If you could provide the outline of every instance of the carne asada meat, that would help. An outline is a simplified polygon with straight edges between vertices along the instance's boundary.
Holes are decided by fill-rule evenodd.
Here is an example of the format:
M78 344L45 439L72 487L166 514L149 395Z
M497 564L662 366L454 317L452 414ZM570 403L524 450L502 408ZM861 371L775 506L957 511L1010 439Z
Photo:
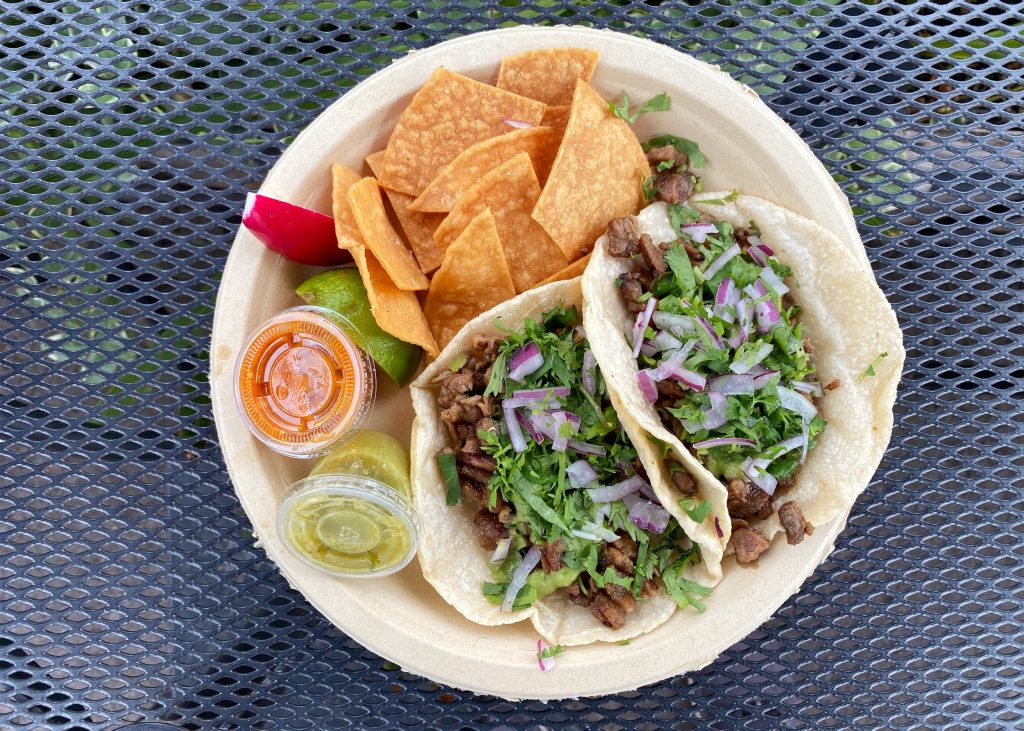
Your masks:
M611 255L617 257L629 257L640 252L640 236L638 219L634 216L627 216L614 219L609 223L607 230L608 242L608 250Z
M481 509L474 518L474 523L480 531L479 542L480 546L484 549L493 551L497 546L497 541L509 537L509 532L505 525L500 522L498 516L486 509Z
M670 476L672 481L675 486L684 497L697 497L699 493L695 479L683 468L679 468L671 471Z
M644 310L646 306L646 302L639 300L645 291L639 279L634 273L625 273L619 276L619 286L628 311L633 312L640 312Z
M730 541L734 548L737 560L742 565L748 565L756 562L761 554L770 547L770 543L765 536L755 529L748 527L739 527L734 530Z
M660 246L656 245L648 234L644 233L639 237L639 246L644 259L650 267L660 274L669 271L664 259L664 253Z
M691 175L683 173L663 172L656 176L654 182L654 188L659 199L671 204L679 204L687 200L694 193L694 182Z
M771 497L758 487L742 479L733 479L727 483L728 497L727 508L731 517L745 520L758 519L766 519L772 514Z
M796 545L801 543L805 536L813 533L814 528L806 520L795 501L788 501L779 507L778 512L780 521L786 533L788 545Z
M562 567L561 555L565 552L566 548L564 541L561 538L553 543L541 545L541 562L542 568L545 574L557 571Z

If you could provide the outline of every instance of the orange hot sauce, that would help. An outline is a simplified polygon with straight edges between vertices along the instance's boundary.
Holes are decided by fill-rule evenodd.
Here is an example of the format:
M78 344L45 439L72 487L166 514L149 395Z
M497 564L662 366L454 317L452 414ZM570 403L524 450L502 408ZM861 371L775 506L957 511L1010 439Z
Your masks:
M250 339L238 360L236 368L236 400L244 421L255 436L279 453L296 457L314 457L324 453L357 433L370 410L375 396L375 366L342 327L343 320L329 310L308 306L288 309L263 324Z

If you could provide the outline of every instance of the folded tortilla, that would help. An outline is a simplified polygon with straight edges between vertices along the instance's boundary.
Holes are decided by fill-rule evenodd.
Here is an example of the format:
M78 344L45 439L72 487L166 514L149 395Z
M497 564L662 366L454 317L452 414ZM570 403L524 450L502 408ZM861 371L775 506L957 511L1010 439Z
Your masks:
M773 507L794 499L811 525L822 525L845 513L869 483L889 442L893 423L893 406L905 356L897 318L873 276L835 236L811 220L760 198L742 195L725 204L704 203L700 200L721 200L729 194L706 193L689 200L687 206L739 227L755 222L762 240L774 249L777 260L791 267L797 286L789 294L800 305L806 336L814 345L813 361L823 385L838 377L841 385L815 402L827 425L789 489L775 493ZM716 516L721 532L718 542L720 559L733 530L726 506L727 488L699 462L661 421L654 406L643 396L637 376L638 368L622 326L633 321L615 283L618 276L631 268L629 260L608 255L604 236L598 242L583 277L584 325L617 411L638 450L641 440L660 451L662 444L696 479L702 498L711 501L712 513L700 527L701 538L713 529ZM651 449L640 453L661 502L676 518L686 517L679 505L681 495L668 477L659 451L649 464ZM654 215L640 215L640 232L650 234L656 243L676 238L669 225ZM776 511L769 519L750 523L770 540L782 530ZM875 366L876 376L857 379L882 351L889 355ZM711 562L716 554L706 551L706 561Z
M446 489L435 460L436 451L449 444L437 404L438 387L430 382L459 355L469 351L474 334L505 337L495 323L500 320L506 329L518 329L527 318L539 319L544 312L560 304L582 306L581 278L552 283L526 292L469 321L410 387L415 414L412 430L411 450L413 502L424 527L417 556L425 578L445 600L467 618L482 625L502 625L530 619L539 634L553 644L578 645L599 641L620 641L648 632L666 621L677 608L675 601L663 590L652 597L637 602L636 608L627 615L625 626L616 631L605 626L586 608L572 604L562 591L557 591L521 611L503 612L483 596L482 583L492 580L488 553L478 545L479 531L472 521L475 511L464 505L446 506ZM688 578L710 587L720 578L721 548L717 540L699 542L705 562L687 569ZM655 460L651 443L634 443L645 465ZM700 528L686 516L675 516L689 536L700 535Z

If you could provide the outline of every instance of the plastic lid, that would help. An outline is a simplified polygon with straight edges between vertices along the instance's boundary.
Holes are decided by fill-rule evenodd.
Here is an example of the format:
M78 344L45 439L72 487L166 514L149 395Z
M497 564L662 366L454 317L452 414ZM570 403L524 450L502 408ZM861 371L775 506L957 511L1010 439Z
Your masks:
M324 308L304 306L287 309L260 326L247 343L237 363L235 376L236 400L244 421L255 436L278 453L293 457L315 457L325 453L358 433L372 407L376 391L375 365L345 332L343 317Z
M326 474L308 477L293 484L277 511L277 534L291 553L308 565L335 576L350 578L368 578L386 576L399 571L413 559L417 551L420 524L411 500L403 494L372 478L348 474Z

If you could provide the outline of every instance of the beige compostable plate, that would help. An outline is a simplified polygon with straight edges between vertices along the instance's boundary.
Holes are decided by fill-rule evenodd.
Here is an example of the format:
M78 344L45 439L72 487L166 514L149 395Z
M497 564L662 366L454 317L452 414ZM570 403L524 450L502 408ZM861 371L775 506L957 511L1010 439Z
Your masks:
M254 528L255 537L294 588L346 634L402 668L444 684L510 699L554 699L605 694L632 689L708 665L723 651L763 623L803 582L830 552L846 518L821 526L798 547L780 546L764 555L756 569L744 569L727 560L724 578L707 602L707 612L677 611L667 623L625 645L599 644L571 649L559 656L555 670L541 674L535 661L536 637L529 622L490 628L471 623L446 604L424 580L415 562L397 575L377 580L343 581L315 571L288 554L274 531L275 508L288 485L307 474L312 464L275 455L249 434L235 408L232 379L235 359L251 330L280 310L300 304L294 288L317 270L284 261L240 227L227 261L217 299L211 346L211 381L213 408L221 447L236 492ZM330 212L330 162L337 161L361 171L364 156L383 147L393 125L411 97L437 66L444 66L486 82L494 81L501 56L536 48L572 45L597 49L602 57L592 84L608 99L626 90L635 101L666 91L672 96L672 111L646 115L636 127L639 138L670 131L696 140L711 162L704 172L705 190L740 189L788 207L828 227L868 268L868 262L845 197L801 139L748 89L717 69L667 47L631 36L580 27L505 29L466 36L411 54L361 83L327 109L299 135L266 177L260 193L326 212ZM412 412L409 395L382 376L376 405L367 427L388 432L408 446Z

